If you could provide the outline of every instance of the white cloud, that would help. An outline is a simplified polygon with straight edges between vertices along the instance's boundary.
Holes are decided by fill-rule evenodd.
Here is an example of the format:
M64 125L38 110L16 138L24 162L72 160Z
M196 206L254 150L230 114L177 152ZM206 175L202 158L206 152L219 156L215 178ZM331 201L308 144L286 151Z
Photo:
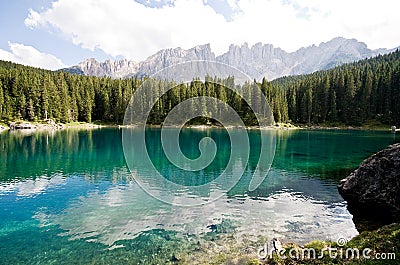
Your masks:
M228 5L229 5L232 10L237 11L238 9L238 0L227 0Z
M48 189L60 186L65 184L65 177L61 174L57 173L49 177L45 176L41 176L35 179L27 179L19 182L7 183L1 186L0 187L0 196L7 193L16 192L18 196L26 197L30 197L45 193Z
M400 45L400 33L397 28L400 23L400 18L397 14L399 4L397 0L382 0L378 5L375 1L347 0L267 0L226 0L235 13L229 22L202 0L175 0L172 5L166 5L160 8L147 7L132 0L59 0L52 4L52 8L39 12L31 10L24 23L29 27L34 28L56 29L75 44L91 50L98 48L113 56L121 55L130 59L141 60L163 48L176 47L190 48L199 44L210 43L213 50L218 54L225 52L231 43L240 44L247 42L251 45L257 42L271 43L289 51L294 51L300 47L319 43L338 36L357 39L365 42L372 48L384 47L391 48Z
M41 52L37 50L33 47L17 43L8 42L11 52L0 49L0 59L13 62L31 66L38 67L51 70L56 70L67 66L59 59L53 55Z
M301 191L291 192L282 191L272 194L263 200L244 199L239 202L230 198L231 203L227 203L228 198L225 196L214 202L195 207L179 207L164 203L149 196L138 185L134 184L129 187L114 186L103 193L91 192L86 196L81 197L79 201L69 206L60 214L47 215L39 210L33 217L40 221L41 226L48 224L59 226L71 239L85 239L111 246L123 240L130 240L136 238L141 232L156 229L163 229L175 231L187 234L201 235L209 231L208 225L219 223L224 219L233 221L236 227L234 234L238 240L260 236L277 236L302 242L309 242L316 234L318 239L334 241L343 236L347 239L354 237L358 233L344 203L332 203L313 199L303 195ZM300 227L301 231L291 228L292 225ZM327 188L318 183L317 188ZM165 190L161 192L169 192Z

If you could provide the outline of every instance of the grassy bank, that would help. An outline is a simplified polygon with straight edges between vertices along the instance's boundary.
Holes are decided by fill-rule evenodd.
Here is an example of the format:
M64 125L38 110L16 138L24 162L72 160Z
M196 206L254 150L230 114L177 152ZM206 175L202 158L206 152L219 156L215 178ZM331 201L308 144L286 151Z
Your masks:
M265 261L261 261L260 264L348 264L399 264L400 254L400 224L391 224L372 231L366 231L355 237L345 244L339 244L335 242L313 241L303 246L295 244L284 244L285 254L282 258L274 255L272 259ZM298 258L291 258L289 254L292 250L296 257L296 253ZM313 252L309 249L315 249L315 257Z
M345 244L339 244L335 242L322 241L318 240L312 241L302 246L298 244L287 242L282 244L283 249L280 255L274 254L263 259L259 257L257 253L260 247L269 242L268 239L261 237L256 241L244 239L239 245L234 237L221 234L220 235L209 233L207 241L199 242L197 247L186 254L178 254L174 256L175 264L235 264L262 265L269 264L286 265L309 264L323 265L324 264L344 264L348 265L369 264L399 264L400 254L400 224L391 224L370 232L363 232Z

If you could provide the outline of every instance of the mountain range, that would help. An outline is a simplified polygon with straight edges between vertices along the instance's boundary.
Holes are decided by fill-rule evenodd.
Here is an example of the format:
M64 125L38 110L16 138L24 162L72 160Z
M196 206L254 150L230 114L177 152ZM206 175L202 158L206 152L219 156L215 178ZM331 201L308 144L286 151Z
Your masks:
M385 49L385 48L373 50L369 49L365 43L360 42L355 39L349 39L338 37L326 42L324 42L317 46L313 45L305 48L301 48L294 52L287 52L270 44L265 44L257 43L251 47L246 43L240 46L231 44L227 52L219 56L215 56L211 49L210 44L200 45L187 50L180 48L162 49L142 62L137 62L125 59L119 60L107 60L103 62L99 62L94 59L87 59L77 65L62 70L73 73L91 76L107 76L113 78L124 78L134 76L149 76L162 69L182 62L202 60L209 61L218 61L234 67L245 73L250 77L259 80L265 77L270 80L285 76L311 73L320 70L326 70L342 64L351 62L391 52L397 49ZM201 68L198 73L202 73Z

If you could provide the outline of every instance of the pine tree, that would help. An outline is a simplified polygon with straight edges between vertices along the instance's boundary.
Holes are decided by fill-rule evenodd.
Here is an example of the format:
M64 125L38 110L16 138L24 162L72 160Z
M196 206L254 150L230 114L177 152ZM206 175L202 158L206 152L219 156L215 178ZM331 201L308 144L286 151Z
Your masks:
M34 108L33 101L32 99L29 99L28 103L27 116L28 120L33 121L35 118L35 112Z
M312 113L313 105L313 90L311 84L309 84L311 85L307 88L306 93L307 109L307 118L309 125L311 122Z
M42 108L41 109L42 114L41 118L44 119L48 118L49 116L49 103L47 87L47 83L48 82L44 81L40 96L41 97L40 104Z
M297 98L296 89L292 86L287 90L288 108L288 117L291 122L297 122L297 117L298 115L296 109L297 111L296 98Z
M321 122L325 122L328 114L329 108L329 93L331 88L330 87L330 79L329 75L325 75L325 76L323 79L321 89L321 93L319 99L321 102L320 101L321 118Z
M3 85L1 79L0 80L0 121L3 117L3 112L4 104L4 100Z
M373 83L372 76L373 75L371 70L367 69L365 72L363 85L361 86L360 93L358 97L359 98L358 103L359 103L358 108L360 110L358 114L359 115L362 122L371 117L371 107L370 109L371 101L371 96Z
M332 87L330 90L330 97L329 108L327 116L330 122L336 122L338 118L337 109L336 105L337 106L336 102L337 98L336 96L336 92Z
M59 73L56 79L56 84L57 91L60 96L60 121L65 123L71 121L70 112L71 112L70 105L70 98L68 86L64 78L64 73Z

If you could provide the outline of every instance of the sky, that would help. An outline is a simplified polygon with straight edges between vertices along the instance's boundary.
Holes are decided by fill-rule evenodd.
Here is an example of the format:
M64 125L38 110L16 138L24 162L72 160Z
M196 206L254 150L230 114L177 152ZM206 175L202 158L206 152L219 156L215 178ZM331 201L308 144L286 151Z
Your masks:
M370 49L385 48L394 48L400 46L400 14L400 0L367 1L363 0L10 0L0 0L0 59L53 70L75 65L87 58L94 58L100 61L125 58L131 60L140 61L162 49L180 47L186 49L199 45L210 43L212 51L217 55L227 52L230 44L241 45L246 42L250 45L257 43L272 44L289 52L314 44L318 45L335 37L354 38L367 44Z

